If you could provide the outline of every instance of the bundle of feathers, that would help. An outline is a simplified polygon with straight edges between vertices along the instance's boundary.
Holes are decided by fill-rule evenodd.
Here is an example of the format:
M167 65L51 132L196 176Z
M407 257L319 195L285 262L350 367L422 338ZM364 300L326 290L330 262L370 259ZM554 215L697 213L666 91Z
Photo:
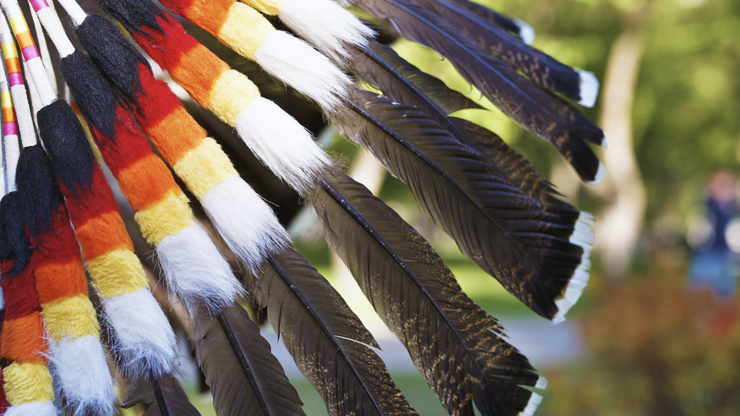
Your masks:
M448 59L467 82L520 125L553 145L586 183L596 184L606 172L588 143L606 146L603 132L579 111L578 106L594 106L599 85L592 74L563 64L530 46L535 33L528 25L466 0L135 0L57 0L1 0L0 36L5 72L2 78L3 158L0 240L3 303L0 354L2 361L0 412L9 415L115 415L119 407L144 406L147 415L198 415L176 378L176 339L167 314L180 316L219 415L303 415L302 402L244 305L249 304L266 316L302 373L321 395L330 415L417 415L374 350L379 344L329 282L294 248L284 226L304 203L315 211L327 242L349 270L381 319L404 345L422 376L450 415L533 415L546 382L507 338L503 326L468 298L432 246L391 208L344 172L314 139L326 119L350 141L368 151L409 188L420 208L455 241L461 252L537 314L557 324L579 298L587 282L593 217L567 204L526 159L488 129L449 114L478 105L403 59L386 44L399 36L426 46ZM238 136L238 146L222 139Z

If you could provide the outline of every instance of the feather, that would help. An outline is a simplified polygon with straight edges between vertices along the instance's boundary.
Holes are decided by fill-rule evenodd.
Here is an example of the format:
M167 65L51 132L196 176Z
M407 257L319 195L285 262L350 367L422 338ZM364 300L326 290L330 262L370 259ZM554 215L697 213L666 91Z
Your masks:
M526 358L504 340L504 332L500 324L471 301L462 291L452 274L432 248L410 225L361 185L343 174L327 174L313 196L312 202L321 220L327 240L348 267L366 296L386 324L408 349L415 364L451 415L474 415L473 403L483 415L516 415L526 408L531 398L539 396L521 386L535 387L539 379Z
M519 39L502 30L496 25L492 25L480 16L448 0L414 0L415 3L445 20L491 55L497 57L525 74L540 87L562 95L587 107L593 107L598 91L598 82L595 86L590 83L596 78L592 74L572 68L539 51L527 45Z
M279 362L272 354L268 342L259 334L259 328L249 317L245 310L237 304L223 309L217 316L211 316L206 308L201 308L196 315L194 321L195 333L193 342L199 364L211 389L217 414L238 416L247 415L273 415L278 416L305 415L301 407L302 403L294 387L289 383Z
M474 85L500 109L519 124L552 144L574 168L583 180L592 184L598 183L603 167L585 141L601 144L604 137L603 132L579 112L562 100L536 86L532 81L519 75L505 63L488 55L484 50L432 13L409 3L405 0L362 0L357 3L373 14L390 20L402 36L436 50L449 59L467 81Z
M574 234L580 217L577 211L543 203L529 196L512 184L478 152L452 138L450 134L415 108L394 104L386 99L361 91L357 95L360 105L352 104L354 113L343 120L335 120L336 125L352 139L372 151L391 173L403 181L413 193L418 203L457 243L462 252L488 273L497 278L501 284L527 306L542 316L552 319L558 311L554 301L562 297L566 286L584 260L584 248L568 240Z
M288 249L270 258L259 278L259 284L267 296L266 305L270 322L277 333L281 335L284 343L301 371L322 396L331 415L413 415L417 414L391 379L383 362L371 348L379 348L377 342L330 284L308 261L295 251ZM318 362L316 357L323 357Z
M122 407L126 409L141 404L149 407L143 416L199 416L200 414L188 400L187 396L177 380L173 375L169 374L156 378L142 379L131 381L124 397Z
M546 195L556 192L524 157L512 149L497 135L482 127L465 120L447 115L463 109L479 108L476 104L458 92L449 88L440 80L419 70L399 56L389 47L373 41L353 62L354 69L361 78L377 87L391 100L416 107L437 122L462 143L477 149L515 185L526 192L531 196L546 199L550 202L556 202Z
M530 45L534 42L535 35L534 29L526 23L518 19L513 19L503 15L480 4L467 0L447 0L447 2L467 11L475 15L491 24L518 35L525 44Z

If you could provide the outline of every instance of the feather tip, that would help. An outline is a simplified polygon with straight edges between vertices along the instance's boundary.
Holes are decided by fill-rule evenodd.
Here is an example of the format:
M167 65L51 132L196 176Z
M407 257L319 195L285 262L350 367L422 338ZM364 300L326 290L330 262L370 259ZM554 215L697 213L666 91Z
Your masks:
M523 42L527 45L532 45L535 38L535 32L533 28L522 20L517 19L513 21L519 28L519 35Z
M533 416L535 412L542 400L542 396L533 392L527 405L523 411L519 413L519 416Z
M607 171L605 167L602 162L599 162L599 166L595 175L594 179L590 181L587 181L586 184L591 185L598 185L603 178L604 178L607 173Z
M575 69L579 76L579 84L580 88L579 93L580 99L578 104L590 108L594 106L599 92L599 82L593 73L579 69Z
M574 230L570 238L570 243L581 247L583 251L581 262L575 271L570 281L564 290L562 298L555 300L558 311L552 320L552 324L558 324L565 321L565 315L569 310L579 299L589 280L590 259L590 255L594 241L594 235L593 226L594 222L592 214L581 211L575 225Z

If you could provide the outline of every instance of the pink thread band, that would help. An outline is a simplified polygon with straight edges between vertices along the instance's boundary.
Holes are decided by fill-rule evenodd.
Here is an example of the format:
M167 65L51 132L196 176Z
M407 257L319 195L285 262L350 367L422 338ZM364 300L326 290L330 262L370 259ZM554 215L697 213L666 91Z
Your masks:
M38 58L40 57L39 53L35 45L30 45L22 50L23 55L26 61L27 62L33 59Z

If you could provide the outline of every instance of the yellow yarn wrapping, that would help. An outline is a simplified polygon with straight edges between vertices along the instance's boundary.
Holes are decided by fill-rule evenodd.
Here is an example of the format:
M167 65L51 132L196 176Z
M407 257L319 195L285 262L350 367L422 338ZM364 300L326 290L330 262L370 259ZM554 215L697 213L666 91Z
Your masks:
M208 108L222 120L231 126L235 125L240 113L251 104L252 101L259 96L259 91L256 85L244 75L232 69L224 72L221 76L215 83L209 95Z
M278 15L281 8L284 3L284 0L241 0L245 3L265 14L270 15Z
M170 235L175 235L185 228L193 224L193 213L189 206L187 197L180 191L176 194L172 191L168 191L164 198L157 203L140 210L135 214L135 218L140 227L143 235L149 244L156 246L166 237Z
M118 249L97 257L86 262L87 268L91 276L95 276L94 287L102 299L125 295L126 294L135 292L143 288L148 288L148 281L144 271L136 255L131 251L124 249Z
M218 143L213 139L208 137L197 147L191 150L182 157L173 167L178 176L184 181L190 191L199 199L200 199L214 187L223 182L231 175L238 175L228 157L223 151ZM203 169L205 165L209 169Z
M42 315L44 319L49 336L57 343L65 339L75 339L90 335L99 338L99 333L100 329L94 308L86 294L80 294L63 298L42 304Z
M34 363L23 363L13 362L3 370L4 388L8 402L13 406L17 406L26 403L52 401L54 400L54 393L52 381L52 377L49 372L47 365Z
M226 19L217 35L218 39L235 51L250 60L255 61L255 54L270 34L277 31L268 20L261 14L254 9L244 4L236 2L230 8Z

